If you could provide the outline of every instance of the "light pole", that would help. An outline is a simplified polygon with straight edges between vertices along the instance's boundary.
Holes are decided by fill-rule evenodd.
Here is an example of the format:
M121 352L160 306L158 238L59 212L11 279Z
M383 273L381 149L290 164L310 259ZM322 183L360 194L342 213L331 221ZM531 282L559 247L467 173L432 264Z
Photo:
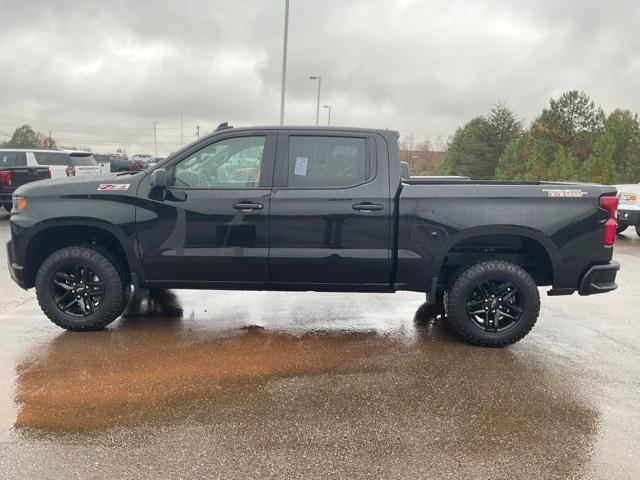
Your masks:
M328 116L327 125L330 126L331 124L331 105L323 105L323 109L324 108L328 110Z
M319 124L319 118L320 102L321 82L321 77L320 75L317 75L313 76L308 77L313 80L318 80L317 99L316 120L316 126L320 125Z
M288 30L289 8L289 0L285 0L285 8L284 31L283 51L282 74L281 95L280 118L280 125L283 125L284 121L285 97L286 75L287 48L288 40Z
M154 121L153 123L154 133L154 156L157 157L157 140L156 127L158 123L158 121Z
M184 132L183 127L183 112L181 112L180 115L180 131L181 129L180 138L180 144L181 148L184 144L183 137Z

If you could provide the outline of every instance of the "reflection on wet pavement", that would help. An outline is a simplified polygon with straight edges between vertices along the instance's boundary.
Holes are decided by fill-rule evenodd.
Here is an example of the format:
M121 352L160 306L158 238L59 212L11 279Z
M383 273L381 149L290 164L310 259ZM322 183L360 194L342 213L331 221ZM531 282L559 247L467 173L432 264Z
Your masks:
M395 332L316 330L288 332L284 329L253 326L234 328L192 328L177 315L167 318L166 311L181 312L176 296L168 292L156 292L151 300L145 299L115 328L93 333L63 332L45 347L25 356L17 367L16 400L20 407L15 423L16 431L33 434L96 433L109 428L189 423L206 424L227 423L233 418L245 425L248 417L257 425L266 422L277 430L288 425L291 418L316 427L327 422L349 423L354 429L374 427L381 417L387 426L381 436L397 436L396 450L415 435L429 442L439 442L446 434L447 442L438 446L451 454L481 456L497 451L505 458L514 455L540 461L540 467L570 476L585 461L597 430L598 414L535 362L521 360L512 350L474 349L460 343L438 324L423 318ZM165 317L153 316L154 311L165 312ZM265 441L279 443L278 437Z
M19 307L0 323L5 341L0 353L0 478L134 478L140 476L230 478L637 478L640 435L640 379L636 367L640 359L636 271L640 271L634 238L616 250L623 267L620 290L605 297L546 298L541 319L531 336L510 349L472 348L456 339L440 318L435 320L419 294L401 293L395 295L177 291L155 290L136 293L123 317L103 332L66 333L46 321L34 300ZM612 305L622 306L611 316Z

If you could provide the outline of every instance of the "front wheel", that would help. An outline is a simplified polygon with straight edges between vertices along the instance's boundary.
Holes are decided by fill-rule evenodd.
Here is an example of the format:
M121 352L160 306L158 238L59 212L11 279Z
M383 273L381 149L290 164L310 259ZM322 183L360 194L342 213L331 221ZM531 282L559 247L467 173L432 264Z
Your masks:
M501 347L513 344L526 336L536 323L539 314L540 300L538 289L532 277L520 267L512 263L500 260L489 260L473 264L458 275L446 297L445 305L449 323L459 336L471 344L490 347Z
M124 309L126 297L122 277L115 263L100 252L89 247L79 246L65 247L53 253L44 261L38 271L35 284L37 298L43 312L54 324L69 330L98 330L106 326L119 316Z

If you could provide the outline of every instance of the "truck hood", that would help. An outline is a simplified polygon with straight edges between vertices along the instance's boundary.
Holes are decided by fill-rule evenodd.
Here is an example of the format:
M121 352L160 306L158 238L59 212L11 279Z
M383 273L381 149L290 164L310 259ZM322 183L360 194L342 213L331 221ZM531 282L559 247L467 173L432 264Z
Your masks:
M51 196L78 195L103 194L132 192L140 181L144 176L144 172L140 172L135 174L129 174L115 173L95 175L88 175L56 179L43 180L30 183L22 186L17 189L14 194L28 197Z

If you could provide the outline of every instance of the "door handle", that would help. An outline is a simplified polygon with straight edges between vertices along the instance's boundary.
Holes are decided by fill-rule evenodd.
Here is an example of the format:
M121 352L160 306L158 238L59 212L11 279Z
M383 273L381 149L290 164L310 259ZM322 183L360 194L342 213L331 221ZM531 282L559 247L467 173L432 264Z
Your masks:
M380 211L384 208L382 204L364 203L360 203L352 205L352 208L357 211L369 212L376 211Z
M262 203L246 202L241 202L237 203L234 203L233 206L234 209L239 210L246 212L263 209L264 205Z

